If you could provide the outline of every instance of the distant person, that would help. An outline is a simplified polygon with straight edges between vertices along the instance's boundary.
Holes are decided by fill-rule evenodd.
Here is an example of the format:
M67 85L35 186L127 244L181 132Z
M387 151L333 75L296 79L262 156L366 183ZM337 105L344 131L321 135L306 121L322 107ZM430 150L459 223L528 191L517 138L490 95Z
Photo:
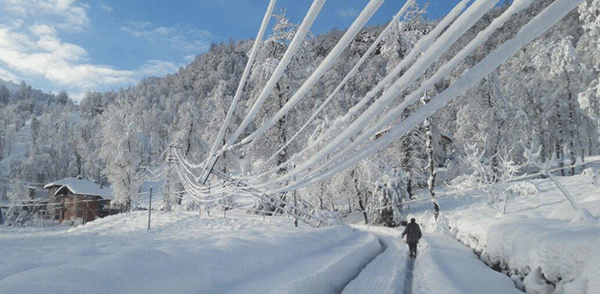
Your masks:
M417 245L419 240L422 236L422 234L419 226L416 222L415 218L412 218L410 223L407 224L406 228L402 234L402 237L407 236L407 242L409 246L410 256L411 257L416 257L417 251Z

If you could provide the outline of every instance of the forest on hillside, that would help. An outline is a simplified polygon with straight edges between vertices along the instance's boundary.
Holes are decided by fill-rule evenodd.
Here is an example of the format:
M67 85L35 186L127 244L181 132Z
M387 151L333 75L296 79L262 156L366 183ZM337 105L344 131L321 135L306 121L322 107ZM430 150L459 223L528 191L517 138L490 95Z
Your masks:
M318 184L299 192L304 200L321 209L334 211L341 202L349 209L381 205L381 196L388 190L409 196L413 189L426 187L431 170L426 145L430 137L435 148L434 167L444 167L446 180L468 175L495 181L501 179L507 172L526 164L525 149L539 150L542 160L556 159L559 165L570 165L599 153L600 97L599 75L600 69L600 0L588 0L542 36L525 47L487 77L433 116L427 122L368 159ZM135 176L142 167L149 166L172 144L180 146L183 154L192 162L199 163L205 159L224 120L244 69L253 40L232 40L228 43L213 44L208 52L199 55L187 66L168 76L147 78L134 87L111 92L88 92L79 104L72 103L65 91L55 95L34 90L23 83L16 92L0 85L0 159L10 163L1 166L0 175L5 184L0 193L0 199L17 201L26 197L26 183L41 183L78 175L112 186L117 203L129 203L135 200L139 183ZM289 141L368 49L385 26L366 27L344 52L339 60L318 82L312 91L264 135L251 143L226 152L215 167L221 171L241 175L259 174L288 162L278 173L311 156L311 150L302 153L301 159L291 157L308 146L340 117L344 115L404 58L421 38L433 29L438 21L424 18L426 8L413 6L405 19L394 24L390 33L381 41L356 76L350 79L314 122L271 161L266 162L284 143ZM300 87L342 36L343 31L333 31L306 39L263 106L241 138L252 132L264 121L272 116ZM232 123L226 131L226 139L234 132L270 77L298 28L281 12L274 17L275 25L261 45ZM451 85L463 72L515 34L524 23L552 1L544 0L517 14L443 80L423 94L423 103ZM417 80L411 91L448 61L507 7L496 7L481 19ZM402 116L406 117L423 104L415 104L406 109ZM22 142L23 156L16 156L15 142ZM402 94L394 101L395 106L403 100ZM27 132L19 132L26 127L31 129Z

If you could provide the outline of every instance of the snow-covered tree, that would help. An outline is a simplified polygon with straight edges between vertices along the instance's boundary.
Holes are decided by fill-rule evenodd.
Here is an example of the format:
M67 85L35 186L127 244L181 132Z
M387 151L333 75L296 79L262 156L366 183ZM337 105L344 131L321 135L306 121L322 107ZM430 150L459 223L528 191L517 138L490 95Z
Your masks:
M133 115L133 107L128 101L120 100L108 107L103 117L102 123L103 141L101 146L100 155L106 163L103 173L107 178L112 187L116 203L122 204L128 212L131 208L132 200L137 194L138 183L136 182L135 175L141 162L140 155L139 137L138 128Z
M390 227L395 227L400 225L404 208L406 204L403 203L410 200L408 191L408 185L407 176L402 170L391 168L386 162L381 162L380 165L383 170L382 174L375 184L376 186L376 192L369 206L369 210L371 214L372 223L384 225Z

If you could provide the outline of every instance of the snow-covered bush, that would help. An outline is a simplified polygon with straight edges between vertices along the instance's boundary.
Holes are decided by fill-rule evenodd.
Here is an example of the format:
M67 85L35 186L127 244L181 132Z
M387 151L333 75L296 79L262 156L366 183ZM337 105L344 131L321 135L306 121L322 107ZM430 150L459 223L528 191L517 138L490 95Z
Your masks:
M325 221L327 225L331 226L332 225L339 225L343 224L343 223L339 214L337 211L320 210L316 210L315 213L316 216L319 217Z
M477 144L465 144L465 154L461 158L463 166L463 173L467 168L472 171L470 174L462 174L451 181L449 185L452 190L460 191L470 189L480 189L485 190L490 184L495 182L497 177L492 164L492 159L484 157L485 153L483 149L478 148Z
M371 214L370 218L372 223L384 225L390 227L395 227L400 225L404 204L402 204L410 199L407 190L407 178L406 174L399 170L386 170L376 183L377 191L373 200L368 206L368 210Z
M66 227L67 226L71 226L75 227L83 224L83 219L81 218L77 218L74 216L71 217L71 218L60 223L60 226Z
M596 168L590 167L585 169L582 173L582 175L588 179L590 188L592 187L596 187L600 188L600 170L599 172Z
M461 158L466 167L473 171L472 173L459 176L450 182L449 187L453 190L460 192L468 190L476 189L484 191L489 195L489 203L496 206L501 213L505 213L508 202L512 197L516 196L516 192L521 193L517 187L505 189L497 185L500 183L510 182L521 167L512 160L510 160L508 155L512 153L512 150L505 150L502 157L499 153L494 154L490 157L485 157L486 152L483 148L479 148L476 144L465 144L465 155ZM484 137L483 142L487 141Z
M218 208L223 211L225 211L229 210L233 208L233 197L232 199L231 195L227 195L225 196L224 196L220 199L217 201L218 205Z
M530 182L518 182L512 184L505 189L505 191L515 196L526 196L537 195L539 191L537 186L534 184Z
M40 210L34 211L30 209L26 209L24 206L20 206L14 205L9 208L4 214L4 225L8 226L21 227L43 227L53 225L53 221L47 218L44 210Z
M253 206L251 212L255 214L265 215L272 215L277 210L276 206L271 203L264 201L261 199L257 199L253 202Z

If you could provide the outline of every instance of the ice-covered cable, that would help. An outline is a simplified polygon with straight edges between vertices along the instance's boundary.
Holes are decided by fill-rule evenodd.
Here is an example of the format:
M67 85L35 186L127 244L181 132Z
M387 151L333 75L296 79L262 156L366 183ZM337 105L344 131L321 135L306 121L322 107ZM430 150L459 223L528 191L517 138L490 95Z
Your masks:
M448 75L470 54L479 46L485 42L498 28L502 27L509 18L515 14L529 7L533 0L515 0L512 5L499 16L490 23L487 28L482 31L458 53L449 61L440 67L433 76L427 80L416 90L411 93L397 106L388 111L377 123L370 127L362 133L348 145L344 146L344 150L336 153L328 161L334 164L338 161L343 159L344 156L351 152L358 146L373 137L378 132L398 118L409 105L413 104L419 100L422 93L431 88L438 82Z
M276 193L303 188L328 178L337 173L384 148L397 138L402 136L421 123L453 99L462 94L470 87L485 77L532 40L547 30L584 0L556 0L520 29L514 38L507 41L466 72L460 79L410 116L395 126L388 132L375 141L334 167L320 174L297 181L281 187L269 190L268 193Z
M421 54L430 48L434 42L436 37L446 29L460 14L471 0L462 0L441 20L431 32L419 39L412 49L394 68L391 72L387 75L355 105L349 109L349 110L345 115L340 118L335 119L331 127L317 137L314 145L317 145L326 139L348 122L354 116L378 93L393 82L394 79L399 75L401 71L409 65Z
M382 4L384 0L371 0L333 48L327 56L304 83L284 105L279 109L275 115L266 121L255 131L243 139L240 143L246 144L252 141L265 132L274 125L301 100L326 72L339 58L341 54L345 49L354 39L359 32Z
M496 4L498 0L478 0L461 15L434 43L431 49L423 53L412 66L367 109L347 128L317 153L288 173L263 185L270 186L276 182L280 182L290 180L301 172L317 165L322 159L336 151L344 144L355 134L359 132L368 122L374 119L382 111L403 91L419 77L423 74L430 65L441 56L446 49L451 45L471 27L490 9Z
M287 161L270 170L253 177L259 177L271 173L276 170L292 161L297 161L301 155L305 153L309 150L318 145L330 136L335 130L339 129L342 124L344 124L376 95L380 91L386 86L390 84L397 75L417 57L431 46L437 37L465 8L471 0L462 0L441 20L431 32L419 39L413 48L405 58L382 80L360 100L358 104L352 107L342 118L336 119L333 125L329 127L326 131L319 135L313 143L294 155Z
M239 100L256 55L263 38L264 33L266 30L277 0L271 0L263 19L253 45L243 73L238 85L237 89L222 126L212 147L208 156L209 160L206 162L211 162L213 157L215 156L219 145L230 122Z
M325 2L325 0L314 0L314 1L290 44L270 78L253 105L240 125L229 139L223 148L225 150L235 142L251 121L257 114L260 108L279 80L296 52L305 38L309 30Z
M329 103L332 99L336 97L339 92L346 84L357 72L371 54L377 47L380 42L385 38L392 28L409 7L413 4L415 0L408 0L405 4L393 18L385 28L379 35L378 37L371 45L361 58L332 92L321 105L292 137L270 157L257 168L262 169L266 164L272 160L290 144L305 130Z

